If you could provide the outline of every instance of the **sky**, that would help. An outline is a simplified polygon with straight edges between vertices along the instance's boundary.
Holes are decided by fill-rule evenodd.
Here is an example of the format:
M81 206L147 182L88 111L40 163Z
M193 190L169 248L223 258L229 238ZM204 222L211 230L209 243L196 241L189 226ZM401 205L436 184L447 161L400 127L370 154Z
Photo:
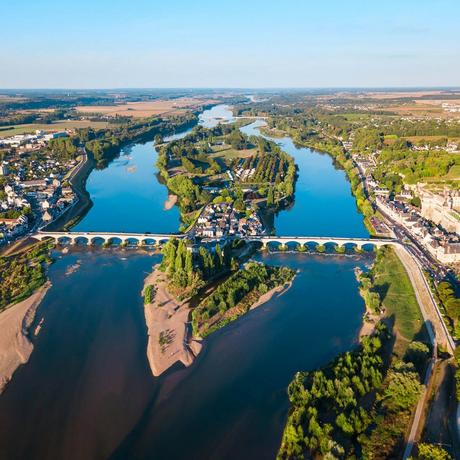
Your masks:
M460 0L134 0L4 0L1 10L0 43L0 88L164 88L187 87L250 88L385 87L460 86L460 35L459 30Z

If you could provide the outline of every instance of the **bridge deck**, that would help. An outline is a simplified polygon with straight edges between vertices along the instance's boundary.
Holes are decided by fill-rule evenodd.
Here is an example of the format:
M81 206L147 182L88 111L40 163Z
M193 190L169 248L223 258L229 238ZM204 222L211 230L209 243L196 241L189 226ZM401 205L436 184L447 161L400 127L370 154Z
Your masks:
M70 232L38 232L31 237L40 240L47 238L52 238L56 240L67 238L74 242L78 238L84 238L88 240L92 240L99 238L105 241L115 238L125 241L130 239L137 240L144 240L148 239L157 240L168 240L172 238L183 238L187 236L183 234L138 233L132 232ZM398 244L396 240L391 239L363 238L332 237L324 236L277 236L255 235L253 236L242 237L247 241L258 241L265 245L271 243L283 243L296 242L301 244L314 243L355 244L362 246L366 244L372 244L378 246L386 244Z

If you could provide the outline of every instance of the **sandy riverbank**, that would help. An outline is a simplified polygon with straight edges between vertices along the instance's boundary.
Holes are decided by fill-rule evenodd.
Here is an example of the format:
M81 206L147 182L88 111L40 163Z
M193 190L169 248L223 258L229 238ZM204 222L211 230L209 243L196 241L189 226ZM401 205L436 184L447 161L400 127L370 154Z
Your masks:
M359 339L363 338L362 337L371 335L374 332L376 324L380 321L381 315L376 314L370 309L368 305L364 302L365 306L365 311L363 315L363 322L358 335ZM355 267L355 276L359 284L360 282L360 276L362 272L361 268ZM361 288L360 291L360 296L361 294Z
M279 297L280 296L286 292L292 285L293 280L283 285L278 286L270 290L261 296L250 308L250 310L254 309L262 305L267 302L277 293Z
M144 279L144 290L149 285L156 286L153 302L144 305L145 318L148 332L147 357L154 376L159 376L177 362L181 362L186 366L190 366L203 347L202 340L190 336L188 325L191 309L188 301L180 302L168 292L165 273L160 272L156 266L154 271ZM260 297L249 309L255 309L268 301L276 294L281 295L291 287L292 281L283 285L275 287ZM163 346L160 342L161 335L164 339Z
M49 281L28 298L8 308L0 314L0 395L11 379L14 373L19 366L27 362L33 350L33 345L29 338L29 329L34 320L37 309L51 285Z
M375 315L366 305L366 309L363 318L363 323L359 332L359 339L365 336L369 336L373 334L376 324L380 321L381 317L379 315Z
M164 204L164 209L165 211L169 210L174 207L174 206L177 202L178 197L176 195L170 194L169 194L167 199Z
M149 285L153 285L157 288L152 303L145 304L144 309L148 335L147 356L153 375L157 377L179 361L187 367L191 364L202 348L202 343L189 337L188 324L190 309L188 301L181 302L176 299L167 290L166 275L156 268L144 281L144 288ZM160 333L164 338L164 344L160 344Z

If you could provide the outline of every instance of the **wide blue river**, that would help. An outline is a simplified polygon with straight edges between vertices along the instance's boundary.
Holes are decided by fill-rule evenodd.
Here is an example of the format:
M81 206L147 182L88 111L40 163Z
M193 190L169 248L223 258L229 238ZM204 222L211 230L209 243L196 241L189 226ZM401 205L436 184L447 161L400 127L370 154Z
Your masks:
M147 337L140 291L146 274L160 259L160 255L120 249L76 248L65 254L57 250L49 274L53 285L39 308L36 323L43 321L40 334L34 339L35 347L29 362L18 370L0 400L0 458L29 459L197 459L275 459L288 409L286 387L296 371L320 366L356 343L364 307L353 270L368 263L367 258L297 254L267 254L257 256L268 263L288 265L299 270L291 289L210 336L197 360L188 369L179 365L158 378L152 377L146 356ZM165 210L166 188L156 179L154 165L157 156L151 143L130 147L105 170L92 172L87 185L95 205L77 227L84 230L177 231L179 221L177 209ZM363 236L367 234L343 172L336 169L328 156L295 147L289 139L276 139L286 151L295 156L299 171L295 206L277 215L275 225L278 233L349 236ZM202 115L201 124L209 125L229 116L226 107L220 106ZM249 133L257 123L243 129Z
M155 166L157 154L152 142L142 144L135 144L125 148L119 158L115 160L105 169L93 171L88 179L87 188L94 204L84 219L77 224L75 230L87 231L154 232L164 233L177 232L180 224L177 206L165 211L165 203L168 197L167 189L159 180L157 175L158 171ZM361 237L369 235L363 224L363 217L358 211L345 172L335 167L330 156L313 151L307 148L296 147L290 138L273 139L281 148L294 157L299 168L296 186L294 205L288 210L281 211L275 218L275 230L278 235L289 235ZM222 121L232 121L232 115L227 106L220 105L202 113L199 123L206 127L211 127ZM261 120L241 128L243 132L249 135L261 135L257 127L262 125ZM169 139L183 136L189 131L184 132Z

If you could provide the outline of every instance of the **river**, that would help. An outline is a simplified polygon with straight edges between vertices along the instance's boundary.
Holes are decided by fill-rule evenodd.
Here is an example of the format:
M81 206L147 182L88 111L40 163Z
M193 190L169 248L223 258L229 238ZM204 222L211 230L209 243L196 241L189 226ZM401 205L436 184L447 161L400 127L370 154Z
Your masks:
M331 156L303 147L296 146L290 137L272 138L268 136L262 136L277 143L282 149L293 157L298 167L298 178L296 183L294 204L290 209L279 212L275 219L276 235L293 236L303 235L318 236L368 237L369 233L363 224L363 218L357 208L356 203L351 193L351 188L345 172L335 166ZM262 135L257 128L266 124L260 120L241 128L241 131L248 135Z
M146 356L146 330L140 293L144 276L161 257L157 254L119 249L77 248L65 254L57 250L49 275L53 285L39 308L36 322L45 319L29 363L19 369L0 400L0 458L95 459L271 459L275 457L288 408L286 387L296 371L320 366L355 343L364 307L353 269L367 264L366 258L291 254L264 254L257 257L267 263L287 265L300 270L291 289L210 336L196 362L187 369L179 365L158 378L152 378ZM178 215L161 207L167 195L164 185L157 185L153 168L155 153L151 143L131 147L105 170L92 172L88 186L95 205L78 227L85 230L108 228L109 210L118 208L111 198L133 187L144 197L142 207L128 203L124 223L113 217L114 230L145 231L165 231L178 223ZM335 169L329 157L289 145L285 139L279 140L300 165L295 207L279 214L274 222L281 232L362 236L366 234L363 223L351 213L352 224L340 221L348 219L334 214L342 205L354 212L354 201L344 174ZM324 175L335 192L321 194L322 187L312 170L315 164L324 169ZM301 202L319 196L324 212L315 217L307 214L310 204ZM202 123L212 123L203 116ZM127 164L138 168L128 170Z

